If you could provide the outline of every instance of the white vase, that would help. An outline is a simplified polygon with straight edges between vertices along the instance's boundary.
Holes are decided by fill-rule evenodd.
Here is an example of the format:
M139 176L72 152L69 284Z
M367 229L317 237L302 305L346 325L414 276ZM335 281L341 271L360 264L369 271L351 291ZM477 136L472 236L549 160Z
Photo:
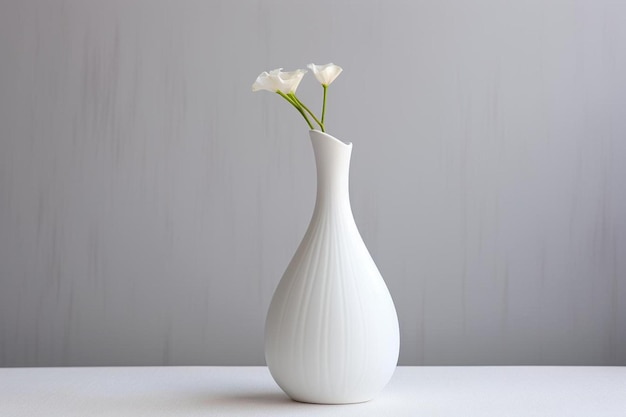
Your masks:
M265 357L271 374L280 387L294 400L303 402L333 404L357 403L370 400L387 384L397 365L399 349L399 329L396 311L389 292L359 233L352 214L349 198L349 169L352 146L322 132L313 130L310 135L315 155L317 171L317 194L315 208L307 232L277 287L270 305L265 327Z

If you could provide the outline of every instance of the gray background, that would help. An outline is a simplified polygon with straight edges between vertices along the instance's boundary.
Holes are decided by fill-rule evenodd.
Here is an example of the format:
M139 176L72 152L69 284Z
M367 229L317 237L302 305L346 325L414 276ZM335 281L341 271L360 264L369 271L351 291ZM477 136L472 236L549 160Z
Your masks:
M315 170L306 125L289 105L273 94L249 90L258 73L278 67L301 68L309 62L341 64L345 71L329 89L328 132L354 144L350 192L357 224L395 299L401 326L401 364L626 364L626 1L256 1L0 0L0 366L195 364L263 364L263 324L271 295L306 228L314 204ZM320 105L321 89L309 73L299 89L299 96L316 109Z

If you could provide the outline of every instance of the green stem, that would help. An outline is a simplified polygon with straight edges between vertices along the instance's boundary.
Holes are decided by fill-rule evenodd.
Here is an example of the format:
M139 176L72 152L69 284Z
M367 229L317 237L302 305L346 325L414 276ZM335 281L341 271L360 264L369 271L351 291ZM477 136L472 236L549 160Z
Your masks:
M319 120L318 119L311 110L306 107L297 97L294 93L289 93L289 96L297 102L304 110L308 112L315 121L320 127L322 132L325 132L325 129L323 124L324 123Z
M328 86L323 84L322 83L323 89L323 102L321 120L322 124L326 123L325 122L326 101L327 96L327 92Z
M278 94L286 100L291 104L298 110L305 120L309 126L311 130L314 130L314 127L307 117L304 111L298 102L299 101L293 100L293 98L289 95L285 94L279 90L276 91L277 95Z

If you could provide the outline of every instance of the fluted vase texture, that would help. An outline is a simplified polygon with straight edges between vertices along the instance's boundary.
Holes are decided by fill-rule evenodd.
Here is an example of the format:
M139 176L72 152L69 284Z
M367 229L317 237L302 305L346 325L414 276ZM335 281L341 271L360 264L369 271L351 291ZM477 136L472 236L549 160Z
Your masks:
M310 134L315 156L317 171L317 194L315 208L309 226L303 239L277 287L270 305L265 327L265 357L271 374L280 387L295 401L329 404L354 403L368 401L384 388L391 377L397 364L399 349L399 326L394 303L379 271L361 238L352 214L349 197L349 169L352 146L320 131L312 130Z

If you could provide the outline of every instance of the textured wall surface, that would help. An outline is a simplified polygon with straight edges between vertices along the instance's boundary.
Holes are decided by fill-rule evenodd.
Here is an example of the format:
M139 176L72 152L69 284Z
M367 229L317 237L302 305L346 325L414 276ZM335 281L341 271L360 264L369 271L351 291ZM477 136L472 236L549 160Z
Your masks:
M315 169L306 127L294 110L272 93L250 93L251 84L262 70L334 61L345 68L329 92L328 132L354 144L351 177L352 204L357 224L394 297L401 322L401 364L626 364L626 24L626 1L349 1L1 0L0 5L0 366L191 364L263 364L263 324L270 298L308 223L314 203ZM309 74L299 89L300 97L318 108L322 90Z

